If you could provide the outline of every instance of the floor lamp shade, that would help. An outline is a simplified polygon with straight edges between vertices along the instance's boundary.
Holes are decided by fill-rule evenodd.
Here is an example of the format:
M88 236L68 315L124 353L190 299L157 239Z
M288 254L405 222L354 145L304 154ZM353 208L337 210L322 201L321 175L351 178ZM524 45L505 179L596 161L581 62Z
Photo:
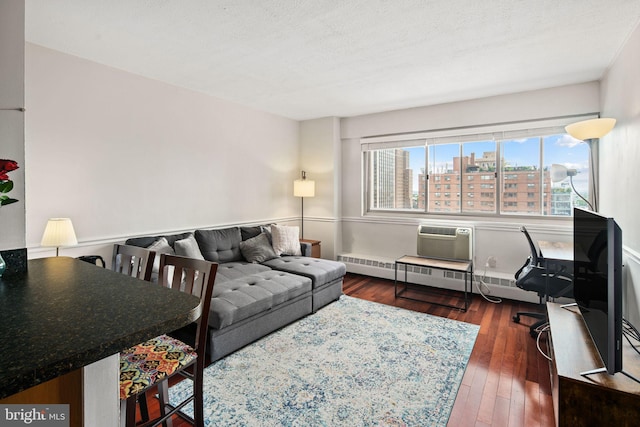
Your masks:
M566 132L576 139L581 140L597 139L603 137L611 131L615 125L617 119L609 118L598 118L581 121L571 124L565 127Z
M294 181L294 196L299 197L315 197L315 181L303 179L299 179Z
M294 180L294 190L293 192L295 197L301 197L301 232L300 237L304 239L304 197L315 197L315 181L306 179L306 172L302 170L301 179Z
M56 247L56 256L58 256L59 247L72 246L77 245L77 240L73 225L69 218L52 218L48 220L41 242L41 246L48 247Z

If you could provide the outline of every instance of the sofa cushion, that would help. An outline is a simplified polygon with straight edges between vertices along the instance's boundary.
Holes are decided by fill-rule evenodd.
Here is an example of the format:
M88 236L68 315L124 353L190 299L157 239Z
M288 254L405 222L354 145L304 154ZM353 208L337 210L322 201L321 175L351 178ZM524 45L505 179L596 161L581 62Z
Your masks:
M241 253L246 260L251 263L260 263L277 257L270 242L265 233L261 233L261 234L241 242L240 245Z
M299 228L297 227L273 225L271 226L272 242L273 248L277 256L285 254L288 255L301 255L301 251L299 237Z
M205 260L200 250L197 242L192 233L186 238L181 240L177 240L174 244L174 248L176 255L202 260Z
M308 277L312 280L314 290L319 287L334 280L339 279L346 274L346 267L344 263L329 260L305 257L286 256L267 261L262 264L279 271L283 271Z
M241 227L240 228L242 241L245 241L261 234L263 231L261 226L243 226Z
M214 286L213 296L210 310L209 325L216 329L220 329L259 313L266 311L277 305L310 291L312 281L308 278L277 271L268 270L263 272L233 280L225 281Z
M213 230L196 230L194 234L195 238L198 243L201 252L204 258L209 261L221 263L239 261L243 260L240 248L241 236L240 229L236 227Z
M163 237L167 240L168 244L173 248L175 241L184 239L193 234L190 232L161 236L140 237L134 238L130 238L126 240L125 244L139 247L148 248L152 244L158 240Z
M218 267L215 280L215 284L238 279L246 276L266 272L272 269L263 265L244 262L233 262L231 263L227 263L219 264Z

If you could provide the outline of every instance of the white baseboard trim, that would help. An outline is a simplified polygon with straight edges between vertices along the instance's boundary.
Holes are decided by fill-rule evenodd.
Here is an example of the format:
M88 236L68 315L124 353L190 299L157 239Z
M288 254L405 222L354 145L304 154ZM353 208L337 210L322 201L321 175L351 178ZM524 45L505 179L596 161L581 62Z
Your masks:
M502 274L492 276L488 275L483 278L475 271L471 286L473 294L478 294L479 279L483 279L486 286L482 288L483 293L489 296L534 303L539 303L538 297L535 293L523 290L515 286L515 279L506 277ZM395 260L365 255L351 253L338 255L338 260L345 264L348 272L391 280L395 280ZM429 286L458 291L464 291L464 274L428 268L408 266L407 279L409 283ZM404 270L402 266L398 270L398 281L404 280Z

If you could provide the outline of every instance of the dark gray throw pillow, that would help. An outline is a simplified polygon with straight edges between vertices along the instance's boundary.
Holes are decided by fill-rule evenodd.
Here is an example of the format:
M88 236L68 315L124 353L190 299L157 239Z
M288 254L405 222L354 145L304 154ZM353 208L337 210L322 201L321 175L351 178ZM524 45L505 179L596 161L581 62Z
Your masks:
M248 262L255 263L260 263L277 257L265 233L262 233L257 236L249 239L240 243L240 248L243 256Z

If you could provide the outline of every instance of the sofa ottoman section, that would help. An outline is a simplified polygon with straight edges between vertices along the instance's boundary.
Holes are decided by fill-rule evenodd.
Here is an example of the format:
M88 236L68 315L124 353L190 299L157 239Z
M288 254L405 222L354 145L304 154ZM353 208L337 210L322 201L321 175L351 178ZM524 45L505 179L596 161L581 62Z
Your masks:
M240 279L252 275L271 271L271 268L258 264L253 264L245 262L230 262L228 263L219 264L214 287L214 294L219 283L232 280Z
M284 256L261 263L277 271L282 271L310 278L312 280L313 298L313 312L333 301L338 299L342 293L342 288L343 278L346 273L346 266L342 263L329 260L305 257L291 256Z
M312 282L309 278L278 271L269 270L233 280L216 281L211 306L209 324L210 328L209 345L211 359L216 360L297 319L311 313L312 309Z

